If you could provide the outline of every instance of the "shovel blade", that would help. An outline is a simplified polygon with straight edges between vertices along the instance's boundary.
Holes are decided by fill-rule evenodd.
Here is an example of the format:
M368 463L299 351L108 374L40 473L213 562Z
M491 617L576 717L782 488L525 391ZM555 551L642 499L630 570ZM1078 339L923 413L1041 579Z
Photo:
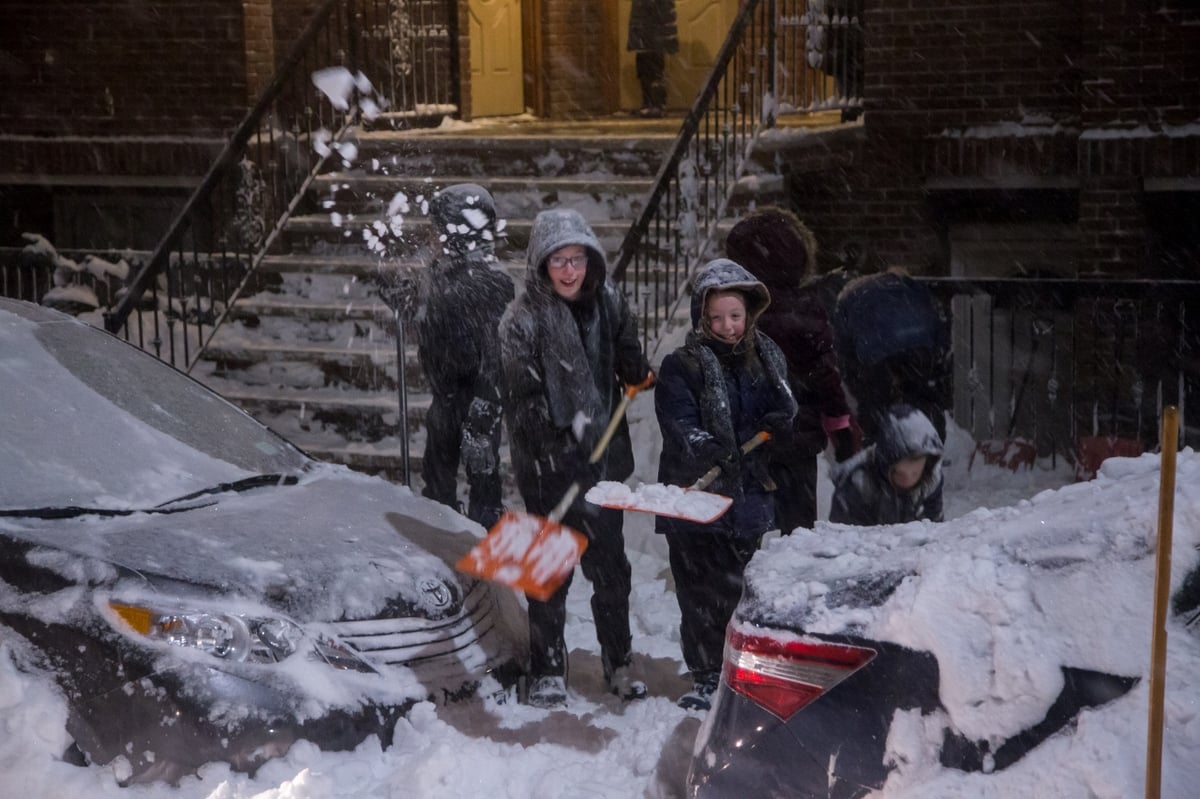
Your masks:
M508 511L500 518L485 537L459 560L456 567L459 571L519 590L540 601L546 601L562 585L578 563L587 545L587 537L568 527L537 515Z
M682 519L702 524L710 523L721 517L733 503L730 497L701 490L662 484L641 484L634 490L622 483L610 481L603 481L590 488L585 497L588 501L603 507L646 513Z

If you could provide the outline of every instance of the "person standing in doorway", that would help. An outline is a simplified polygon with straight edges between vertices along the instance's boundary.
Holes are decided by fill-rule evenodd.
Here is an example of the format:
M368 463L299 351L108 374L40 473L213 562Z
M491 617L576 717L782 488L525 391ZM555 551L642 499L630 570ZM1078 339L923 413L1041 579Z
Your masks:
M593 590L591 604L605 678L611 691L626 700L643 698L648 692L632 658L629 607L632 569L624 548L622 511L599 507L583 500L586 488L602 480L624 481L634 470L633 450L627 423L622 419L599 461L590 465L589 457L617 409L625 386L650 386L654 376L641 348L635 318L620 290L608 280L604 249L583 216L572 209L540 211L531 227L527 252L528 274L525 291L509 308L500 326L502 402L509 427L512 463L519 491L528 512L544 516L557 505L573 482L579 481L585 489L561 518L562 523L589 538L580 565ZM546 602L528 597L530 637L530 682L527 703L540 708L563 707L567 699L566 602L570 577Z
M676 53L679 49L676 15L675 0L633 0L630 15L627 38L627 50L635 52L636 72L641 88L642 106L632 113L640 118L659 118L663 116L666 104L665 60L667 54Z

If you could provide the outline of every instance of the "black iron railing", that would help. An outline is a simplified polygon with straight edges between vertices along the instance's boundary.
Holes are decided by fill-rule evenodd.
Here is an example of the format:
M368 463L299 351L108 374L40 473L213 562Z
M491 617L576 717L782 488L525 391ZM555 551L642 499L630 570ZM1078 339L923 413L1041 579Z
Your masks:
M951 312L954 368L953 398L948 398L954 421L977 441L1021 439L1041 457L1063 457L1075 464L1088 446L1123 446L1125 452L1153 451L1159 439L1158 421L1165 404L1180 407L1184 443L1200 446L1200 418L1188 413L1188 398L1200 398L1200 325L1200 281L1049 278L968 279L925 277L917 279L929 286Z
M106 328L179 368L190 369L239 296L253 288L258 264L277 244L285 223L306 199L307 188L328 160L345 156L338 148L344 136L362 118L384 114L392 125L406 125L415 119L457 111L458 87L454 18L436 19L436 10L446 5L392 3L385 0L327 0L316 11L272 79L211 166L143 267L131 278L116 305L104 313ZM346 95L324 95L312 77L320 70L343 67L350 77L364 77ZM333 96L346 100L342 108L329 99Z
M626 235L613 274L640 315L643 337L648 343L660 341L664 327L686 295L686 284L693 271L706 259L737 183L743 176L760 133L773 125L780 114L839 109L851 117L861 108L862 15L854 10L862 1L746 0L739 10L707 80L688 113L672 147L659 170L643 211Z

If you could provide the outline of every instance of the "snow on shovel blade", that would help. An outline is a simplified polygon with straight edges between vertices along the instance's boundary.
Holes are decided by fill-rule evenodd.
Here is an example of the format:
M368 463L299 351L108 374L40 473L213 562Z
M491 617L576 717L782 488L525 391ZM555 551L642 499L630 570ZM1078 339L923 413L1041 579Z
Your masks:
M460 571L515 588L540 601L546 601L563 583L575 568L587 546L587 538L575 530L540 516L510 511L505 513L490 530L488 535L459 560L456 566Z
M601 481L591 488L584 496L588 501L603 507L650 513L657 515L674 517L704 524L714 521L727 511L733 501L730 497L695 489L663 484L639 484L635 490L621 482Z

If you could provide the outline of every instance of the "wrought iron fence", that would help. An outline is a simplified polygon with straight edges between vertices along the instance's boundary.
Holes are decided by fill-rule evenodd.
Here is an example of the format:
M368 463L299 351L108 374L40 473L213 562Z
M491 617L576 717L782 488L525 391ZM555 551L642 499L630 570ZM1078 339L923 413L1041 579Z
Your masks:
M1190 418L1188 398L1200 397L1200 331L1193 320L1200 318L1200 282L1168 280L1032 279L971 279L924 277L918 279L929 286L951 312L954 369L953 396L946 399L955 421L978 441L1022 441L1037 457L1067 458L1085 477L1097 455L1154 451L1160 438L1158 425L1164 405L1179 406L1183 443L1200 446L1200 417Z
M405 126L424 116L446 113L458 109L454 17L442 3L399 3L387 0L327 0L316 11L265 90L238 127L141 269L129 279L117 303L105 313L105 327L178 367L190 369L239 296L254 286L256 268L267 253L280 246L279 235L290 216L306 201L306 189L327 161L343 157L344 136L362 119L385 119L394 126ZM340 67L346 71L326 75L348 81L345 93L321 92L312 76L321 71Z
M783 113L807 113L815 110L842 109L844 116L854 116L861 107L862 53L861 0L746 0L739 10L707 80L688 113L640 214L624 238L613 274L639 314L645 342L662 340L666 325L686 295L687 280L706 257L739 179L743 177L758 137Z

